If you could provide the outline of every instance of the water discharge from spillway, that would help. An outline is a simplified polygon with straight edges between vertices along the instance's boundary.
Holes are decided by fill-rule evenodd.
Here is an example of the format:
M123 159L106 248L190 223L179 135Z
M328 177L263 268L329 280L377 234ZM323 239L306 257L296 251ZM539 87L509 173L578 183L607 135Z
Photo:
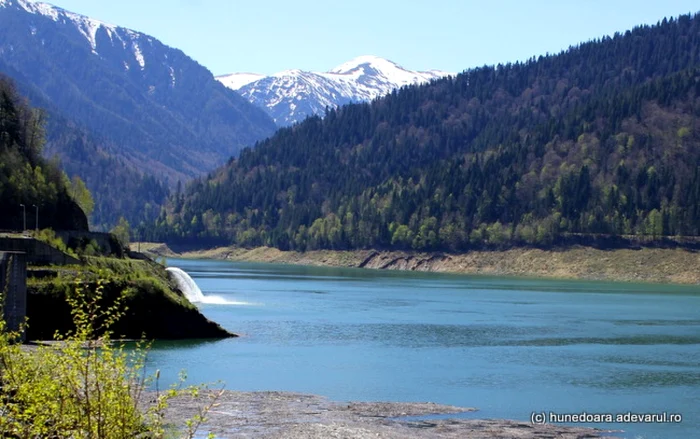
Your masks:
M205 296L194 280L190 277L188 273L181 269L176 267L168 267L166 270L176 283L187 299L192 303L220 304L227 305L249 305L249 303L245 302L234 301L228 300L220 296Z

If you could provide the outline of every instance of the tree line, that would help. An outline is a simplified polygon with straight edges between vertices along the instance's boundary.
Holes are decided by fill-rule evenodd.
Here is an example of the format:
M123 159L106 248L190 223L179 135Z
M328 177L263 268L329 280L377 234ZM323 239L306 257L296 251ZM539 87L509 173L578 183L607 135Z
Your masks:
M72 183L57 166L41 157L44 143L44 117L41 111L30 106L25 99L20 96L11 80L0 74L0 204L2 211L0 218L0 229L19 230L38 227L71 230L87 230L88 226L86 215L79 205L89 209L92 201L89 193L80 179L74 179ZM40 223L36 224L38 218Z
M700 235L700 99L700 64L696 55L700 50L700 26L697 15L686 15L579 45L557 55L534 57L525 62L477 68L427 85L406 87L368 104L356 104L328 110L324 118L315 117L283 130L230 160L227 165L173 193L155 222L141 227L139 233L147 239L197 245L234 244L245 246L269 245L283 249L319 249L386 248L428 250L464 250L479 246L550 245L571 234L594 234L659 237L671 235Z

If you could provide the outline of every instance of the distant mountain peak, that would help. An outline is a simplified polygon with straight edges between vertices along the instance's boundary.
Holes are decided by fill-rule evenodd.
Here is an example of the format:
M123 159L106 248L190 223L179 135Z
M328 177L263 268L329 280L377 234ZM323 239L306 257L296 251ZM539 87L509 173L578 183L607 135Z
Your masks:
M402 70L406 70L392 61L379 57L371 55L363 55L346 62L330 70L328 73L344 74L348 74L360 68L364 65L369 66L378 70L397 68Z
M233 90L237 90L242 87L250 83L261 79L265 77L265 75L255 73L244 72L240 73L235 73L219 76L216 79L218 80L227 87Z
M419 71L408 70L394 62L377 56L366 55L357 57L326 72L312 72L295 69L286 70L267 76L249 73L224 75L216 78L228 87L237 91L251 102L265 109L279 126L287 126L313 115L322 115L327 107L335 107L354 102L368 101L387 94L393 90L408 85L423 83L446 76L451 74L439 70Z

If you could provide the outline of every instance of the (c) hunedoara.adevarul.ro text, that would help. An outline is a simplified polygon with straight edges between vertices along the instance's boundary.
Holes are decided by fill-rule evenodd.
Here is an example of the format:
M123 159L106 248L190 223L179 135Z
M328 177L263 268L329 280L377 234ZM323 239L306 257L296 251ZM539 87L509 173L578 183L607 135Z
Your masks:
M543 411L539 412L532 412L530 421L534 424L599 423L682 423L682 414L676 413L659 412L655 413L637 413L633 412L613 413L591 413L587 412L569 413L560 413L548 411Z

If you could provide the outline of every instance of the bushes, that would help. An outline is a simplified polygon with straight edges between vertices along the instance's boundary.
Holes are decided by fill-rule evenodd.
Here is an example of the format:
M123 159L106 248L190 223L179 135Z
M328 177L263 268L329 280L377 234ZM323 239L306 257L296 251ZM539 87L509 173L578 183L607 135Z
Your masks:
M68 247L61 237L57 236L53 229L47 228L49 229L43 229L35 233L34 236L38 241L41 241L73 257L77 258L77 254L73 250Z
M19 334L6 332L5 322L0 319L0 437L34 438L39 437L64 437L94 439L117 439L138 437L163 438L167 432L163 414L169 400L182 392L173 386L169 391L153 395L151 404L145 404L145 393L153 378L146 377L143 369L146 350L142 343L135 349L126 349L124 344L111 341L111 328L123 314L123 296L117 298L106 308L103 299L104 285L99 281L96 288L88 290L78 284L67 296L76 330L65 336L57 336L57 344L28 350L18 345ZM199 416L186 422L185 437L193 437L209 408L213 405L213 401L201 408ZM0 291L0 305L3 298ZM199 388L189 389L196 392Z

